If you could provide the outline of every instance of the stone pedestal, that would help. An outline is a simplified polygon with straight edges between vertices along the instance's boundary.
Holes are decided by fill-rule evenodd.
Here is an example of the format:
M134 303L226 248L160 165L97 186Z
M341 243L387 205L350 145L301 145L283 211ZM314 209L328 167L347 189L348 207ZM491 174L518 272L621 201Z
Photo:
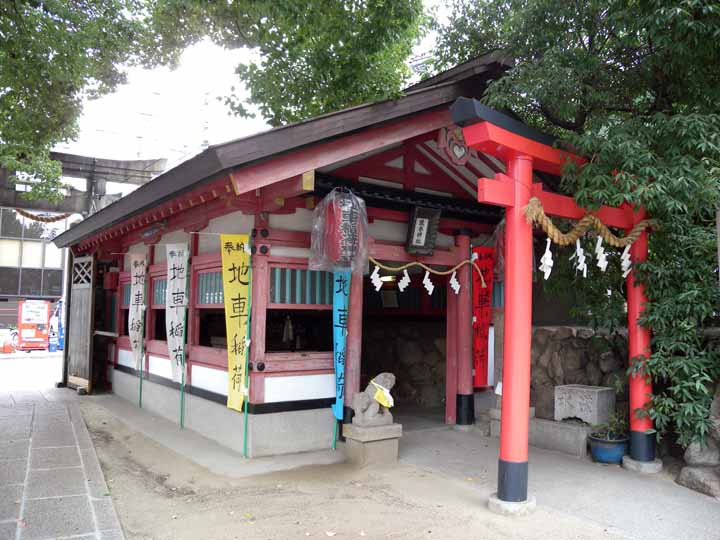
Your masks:
M593 426L607 423L611 414L615 409L615 389L604 387L572 384L568 385L556 386L554 392L554 420L559 421L572 418L579 419Z
M526 501L513 502L503 501L498 498L496 492L490 495L488 502L488 509L494 513L506 516L522 516L527 515L535 511L536 507L536 497L529 495Z
M393 423L379 426L361 426L354 424L343 424L343 434L346 439L346 454L349 462L357 466L362 467L373 465L383 465L396 463L398 455L398 442L402 434L402 424Z

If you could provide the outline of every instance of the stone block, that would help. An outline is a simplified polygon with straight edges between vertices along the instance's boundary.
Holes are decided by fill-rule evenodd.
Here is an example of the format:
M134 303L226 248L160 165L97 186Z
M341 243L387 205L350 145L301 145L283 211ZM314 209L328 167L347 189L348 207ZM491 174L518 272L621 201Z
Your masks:
M696 442L691 443L686 450L684 456L685 461L688 465L707 466L720 465L720 449L715 441L709 437L705 439L705 444L701 444Z
M363 442L356 440L347 438L345 448L348 461L354 465L361 467L392 464L397 462L398 452L398 438L387 439L368 442Z
M696 491L709 495L713 497L720 498L720 467L686 466L681 471L676 481L679 484Z
M348 461L357 466L362 467L374 465L382 465L396 463L398 455L398 441L402 434L402 424L394 424L372 427L364 427L346 423L343 427L343 434L346 439L346 454Z
M615 391L611 388L571 384L569 385L555 386L555 398L554 417L556 421L572 418L577 418L591 425L604 424L608 422L610 414L615 410Z
M402 436L402 425L396 423L387 425L368 427L360 426L353 424L343 424L343 434L347 439L351 439L363 442L369 442L388 439L398 438Z
M587 453L587 438L592 428L580 424L564 422L559 422L537 418L531 418L529 425L529 445L539 448L561 452L583 459ZM500 420L491 420L491 436L500 437Z

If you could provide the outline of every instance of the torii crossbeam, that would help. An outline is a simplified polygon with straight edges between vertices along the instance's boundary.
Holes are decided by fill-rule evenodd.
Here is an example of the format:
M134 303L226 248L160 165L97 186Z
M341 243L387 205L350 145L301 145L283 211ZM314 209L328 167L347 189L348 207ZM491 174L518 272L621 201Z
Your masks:
M534 499L528 496L528 446L531 357L532 307L532 227L525 217L525 209L532 197L540 198L546 214L578 220L587 213L569 197L543 191L541 184L533 184L533 169L557 175L569 160L582 165L583 159L553 147L553 139L532 129L513 119L486 107L473 99L459 98L451 108L454 122L462 127L466 144L471 148L502 159L506 165L506 174L498 174L495 179L479 178L478 183L478 202L504 207L506 215L505 232L504 305L505 315L500 446L497 493L494 499L501 508L504 503L524 503L534 506ZM655 439L652 422L646 415L637 413L649 403L652 387L643 373L630 377L630 459L636 462L655 463ZM631 270L626 279L628 314L629 359L650 356L650 331L639 324L646 299L644 285L636 284ZM645 218L644 210L634 211L630 205L624 204L619 208L604 206L594 213L605 225L628 230ZM647 231L643 230L639 238L632 244L630 253L634 263L645 261L647 254Z

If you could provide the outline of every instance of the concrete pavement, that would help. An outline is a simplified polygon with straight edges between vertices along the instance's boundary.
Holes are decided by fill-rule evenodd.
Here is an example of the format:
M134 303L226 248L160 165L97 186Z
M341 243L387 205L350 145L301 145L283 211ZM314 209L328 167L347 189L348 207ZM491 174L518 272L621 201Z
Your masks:
M680 486L674 482L674 475L666 471L656 475L642 475L619 467L593 463L590 459L580 459L554 452L530 447L529 460L529 492L536 497L538 506L603 526L608 531L619 533L632 540L720 540L720 501ZM428 422L419 429L406 430L400 441L400 460L434 472L461 479L470 483L487 496L496 491L497 481L498 439L484 436L477 430L460 432L438 424L434 428Z
M66 389L0 392L0 540L42 540L72 538L78 540L120 540L124 539L92 442L80 412L76 394Z

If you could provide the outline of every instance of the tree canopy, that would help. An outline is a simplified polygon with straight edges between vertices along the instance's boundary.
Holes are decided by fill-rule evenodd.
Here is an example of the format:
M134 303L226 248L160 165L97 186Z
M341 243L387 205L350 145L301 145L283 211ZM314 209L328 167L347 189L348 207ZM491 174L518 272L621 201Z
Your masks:
M552 0L490 0L483 2L455 0L448 23L440 27L435 68L444 68L496 47L505 50L515 58L515 66L489 88L483 100L497 108L511 110L529 124L555 133L590 159L583 169L566 171L562 185L589 209L603 204L618 205L625 201L645 208L661 227L650 236L650 255L646 264L638 265L638 277L647 285L648 303L643 324L652 329L652 355L647 364L647 373L654 379L655 391L649 413L660 431L674 431L682 445L703 437L709 428L708 413L713 382L720 374L719 354L708 346L702 331L717 313L719 296L714 225L715 210L720 204L720 3L702 0L591 0L584 2L556 2ZM561 286L578 290L584 314L603 325L622 320L623 281L617 271L594 275L588 281L568 273Z
M49 159L49 152L52 146L75 135L77 117L81 112L83 95L101 95L113 89L125 79L118 65L136 59L143 23L135 15L138 6L136 0L86 0L75 2L60 0L13 0L0 3L0 133L0 167L19 173L26 173L41 180L34 187L34 197L58 197L60 164Z
M411 74L406 62L426 23L421 0L307 0L295 2L278 2L270 0L251 0L240 2L205 2L198 0L155 0L150 17L158 62L167 62L182 48L206 36L226 48L250 47L259 54L259 62L238 65L237 72L251 95L247 103L235 95L227 97L226 101L233 111L241 115L249 114L248 103L257 106L265 119L273 126L294 122L361 103L382 99L398 93Z
M184 48L206 37L227 48L249 47L259 55L259 62L239 65L236 72L249 91L248 101L233 95L224 97L232 112L249 115L249 105L256 106L271 125L278 125L396 94L411 73L405 62L426 21L421 0L307 0L287 3L264 0L209 2L198 0L14 0L0 3L0 119L0 167L36 178L30 197L59 198L60 164L49 159L50 148L75 136L83 99L111 91L124 81L123 68L137 63L146 66L175 65Z

